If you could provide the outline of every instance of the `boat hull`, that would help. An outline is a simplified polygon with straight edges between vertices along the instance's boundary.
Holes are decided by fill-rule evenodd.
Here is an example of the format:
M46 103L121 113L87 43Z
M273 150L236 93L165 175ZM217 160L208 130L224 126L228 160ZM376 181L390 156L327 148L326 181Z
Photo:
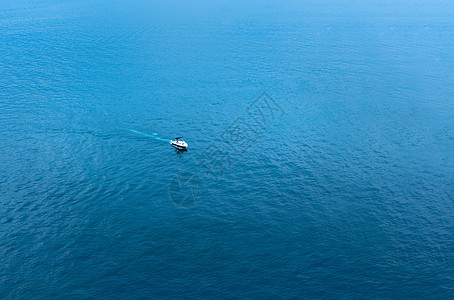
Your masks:
M187 144L187 143L179 141L171 141L171 145L176 148L182 150L186 150L188 145Z

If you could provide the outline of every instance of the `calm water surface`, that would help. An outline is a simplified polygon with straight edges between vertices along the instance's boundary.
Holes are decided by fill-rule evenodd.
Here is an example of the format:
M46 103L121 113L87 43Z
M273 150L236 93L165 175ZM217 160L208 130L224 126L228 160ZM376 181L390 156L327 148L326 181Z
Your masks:
M62 0L17 1L3 0L0 7L0 298L94 298L101 297L280 298L329 297L362 298L454 297L454 41L453 4L447 1L377 1L366 4L351 2L239 2L78 1ZM258 127L250 108L264 91L278 109L267 113L265 126ZM186 153L177 153L165 140L183 135L191 148ZM223 146L227 133L241 123L241 134L229 140L233 148Z

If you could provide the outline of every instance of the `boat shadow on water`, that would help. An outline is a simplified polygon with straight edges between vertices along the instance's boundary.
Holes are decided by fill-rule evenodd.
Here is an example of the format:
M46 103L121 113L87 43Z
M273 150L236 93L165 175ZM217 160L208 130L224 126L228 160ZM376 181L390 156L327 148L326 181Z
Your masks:
M187 149L182 149L174 147L174 150L176 154L180 157L182 157L184 153L188 151Z

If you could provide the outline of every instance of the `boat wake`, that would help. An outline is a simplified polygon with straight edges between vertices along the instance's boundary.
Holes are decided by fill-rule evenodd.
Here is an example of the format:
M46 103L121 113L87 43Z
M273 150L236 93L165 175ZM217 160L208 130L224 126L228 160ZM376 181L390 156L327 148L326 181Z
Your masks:
M148 134L134 130L130 129L125 129L127 130L134 133L147 137L151 138L168 143L172 142L171 141L167 139L163 139L158 136L157 133L153 133L153 135Z

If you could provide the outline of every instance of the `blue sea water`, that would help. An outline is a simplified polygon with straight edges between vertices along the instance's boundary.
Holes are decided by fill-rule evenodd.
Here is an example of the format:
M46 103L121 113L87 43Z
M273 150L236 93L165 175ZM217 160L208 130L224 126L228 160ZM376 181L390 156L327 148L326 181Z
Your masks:
M454 298L454 5L448 1L252 1L148 1L2 0L0 4L0 299L59 298ZM167 141L181 135L190 144L187 152L176 152Z

